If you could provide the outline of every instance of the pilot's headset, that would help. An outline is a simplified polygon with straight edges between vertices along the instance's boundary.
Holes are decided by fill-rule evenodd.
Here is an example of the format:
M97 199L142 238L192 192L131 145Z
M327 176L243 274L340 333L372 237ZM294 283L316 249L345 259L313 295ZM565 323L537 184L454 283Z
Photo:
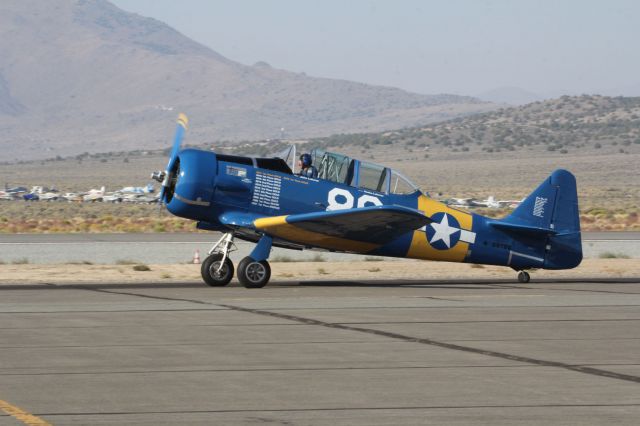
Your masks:
M312 159L310 154L306 153L300 156L300 160L302 164L303 168L307 168L311 166L312 162Z

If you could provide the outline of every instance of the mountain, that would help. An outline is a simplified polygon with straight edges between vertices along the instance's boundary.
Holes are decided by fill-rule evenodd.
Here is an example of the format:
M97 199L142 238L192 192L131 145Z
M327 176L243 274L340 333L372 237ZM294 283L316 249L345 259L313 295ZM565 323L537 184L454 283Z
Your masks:
M626 98L595 96L563 97L423 126L392 131L337 135L293 141L257 141L232 145L224 144L203 144L201 148L229 154L274 155L295 142L299 153L321 148L390 167L400 172L433 196L483 199L491 195L499 199L521 199L554 170L560 168L568 169L577 176L581 210L598 208L602 230L615 229L612 225L629 219L626 226L637 226L640 185L640 98ZM12 186L52 185L65 191L80 191L105 185L110 189L147 184L150 172L166 166L168 151L165 143L164 149L106 153L6 164L0 159L0 186L4 182ZM618 216L624 211L631 216ZM9 212L4 217L13 217Z
M491 157L500 152L535 151L549 153L569 154L604 151L636 154L640 153L640 97L609 97L597 95L563 96L559 98L536 102L517 107L502 108L491 112L455 119L445 122L387 132L343 135L314 139L313 142L325 147L336 147L363 146L371 148L377 146L392 146L399 156L412 157L412 150L425 148L431 153L437 150L448 156L466 152L478 158L478 154L487 154Z
M250 66L239 64L184 36L162 22L123 11L105 0L3 0L0 5L0 144L12 158L35 158L91 152L161 148L169 145L176 115L180 111L187 112L192 122L188 143L280 137L282 127L288 137L303 137L398 128L444 120L463 115L495 109L495 105L469 97L413 94L394 88L374 86L346 81L312 77L273 68L263 62Z
M4 115L15 116L20 114L24 112L24 106L19 102L11 96L9 88L7 83L2 74L0 72L0 115Z
M499 87L476 95L477 98L486 101L501 104L516 105L523 105L542 100L544 97L528 91L524 89L516 87Z

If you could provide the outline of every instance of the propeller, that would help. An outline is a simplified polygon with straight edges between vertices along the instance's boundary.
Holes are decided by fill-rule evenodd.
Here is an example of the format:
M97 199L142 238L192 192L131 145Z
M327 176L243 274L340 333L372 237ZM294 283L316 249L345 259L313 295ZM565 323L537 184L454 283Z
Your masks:
M186 115L181 112L178 117L176 130L172 149L170 153L169 160L165 172L155 172L151 175L153 179L159 181L162 185L159 197L160 203L166 203L166 191L169 186L172 179L175 166L185 132L188 126L188 119Z

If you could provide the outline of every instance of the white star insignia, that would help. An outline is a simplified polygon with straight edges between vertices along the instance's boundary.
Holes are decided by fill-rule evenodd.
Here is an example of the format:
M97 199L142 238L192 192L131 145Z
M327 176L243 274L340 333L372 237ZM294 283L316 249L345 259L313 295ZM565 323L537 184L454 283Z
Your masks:
M430 242L432 244L438 241L443 241L447 248L451 248L451 241L450 236L456 232L460 231L460 229L450 226L448 222L448 215L444 214L441 223L436 223L434 222L429 225L435 230L435 232Z

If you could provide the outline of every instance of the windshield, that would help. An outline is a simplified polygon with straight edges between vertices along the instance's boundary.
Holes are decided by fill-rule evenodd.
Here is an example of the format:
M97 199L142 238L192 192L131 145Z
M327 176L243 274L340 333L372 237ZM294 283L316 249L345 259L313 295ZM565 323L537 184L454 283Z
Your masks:
M276 154L273 158L279 158L283 160L288 166L290 164L291 171L295 169L296 151L296 147L292 144Z

